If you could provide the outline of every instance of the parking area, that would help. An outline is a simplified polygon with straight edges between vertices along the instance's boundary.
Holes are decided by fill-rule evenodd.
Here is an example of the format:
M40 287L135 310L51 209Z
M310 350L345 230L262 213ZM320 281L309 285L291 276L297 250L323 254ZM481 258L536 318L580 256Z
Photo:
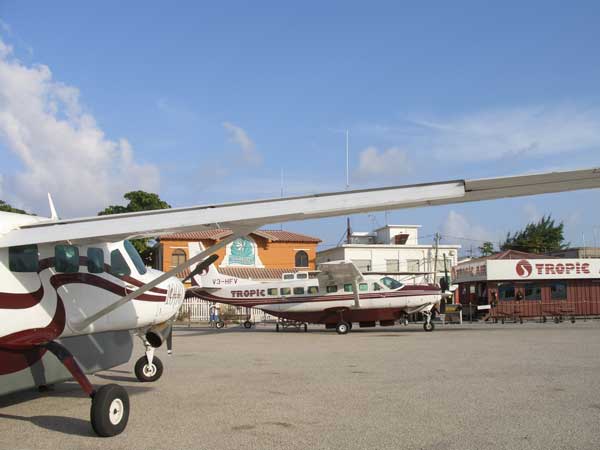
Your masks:
M93 376L94 384L119 383L127 388L131 397L131 416L125 433L109 440L93 436L89 423L89 402L74 383L60 384L48 393L24 393L0 399L0 449L128 448L221 449L238 448L261 449L550 449L600 449L600 321L575 323L446 326L425 334L420 325L356 330L343 337L313 325L308 333L291 331L276 334L271 326L249 330L233 327L218 331L201 327L177 329L174 336L174 354L168 357L162 348L158 353L165 364L165 375L155 384L139 384L132 373L133 364L142 351L140 346L130 364Z

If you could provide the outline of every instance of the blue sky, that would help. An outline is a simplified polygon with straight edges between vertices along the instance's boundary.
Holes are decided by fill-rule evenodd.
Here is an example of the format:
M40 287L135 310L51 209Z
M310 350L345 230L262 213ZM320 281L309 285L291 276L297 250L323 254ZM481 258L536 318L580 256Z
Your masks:
M279 196L281 168L287 195L344 189L344 129L350 129L351 186L355 188L461 178L475 178L600 165L600 4L596 2L502 2L492 6L479 2L419 2L418 6L392 2L222 2L212 5L195 2L98 2L29 2L0 0L0 198L42 214L46 213L45 192L51 191L64 216L92 214L120 198L125 191L140 188L156 191L173 206ZM598 202L598 192L592 191L389 213L389 223L421 223L423 236L442 231L445 242L477 247L482 239L496 240L549 212L566 223L567 239L576 245L600 243L600 212L590 206ZM326 245L335 245L345 229L343 218L291 224L285 227L321 237ZM355 230L385 224L384 215L353 217Z

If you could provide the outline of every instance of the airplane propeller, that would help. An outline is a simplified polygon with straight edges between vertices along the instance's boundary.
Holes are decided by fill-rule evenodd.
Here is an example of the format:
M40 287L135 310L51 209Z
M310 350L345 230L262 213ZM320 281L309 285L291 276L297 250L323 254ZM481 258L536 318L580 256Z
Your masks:
M213 254L203 261L199 263L193 271L183 280L181 281L184 283L188 281L205 270L219 258L219 256L215 254Z

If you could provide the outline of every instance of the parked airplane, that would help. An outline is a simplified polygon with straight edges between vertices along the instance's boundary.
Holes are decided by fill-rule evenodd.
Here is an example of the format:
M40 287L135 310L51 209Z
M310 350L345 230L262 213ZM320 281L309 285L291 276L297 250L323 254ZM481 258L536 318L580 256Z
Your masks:
M351 261L334 261L321 264L316 277L310 277L308 272L303 272L284 274L281 281L253 281L222 275L211 265L201 273L194 275L194 281L198 286L189 290L192 294L209 301L238 306L257 308L281 319L276 325L276 331L291 324L307 329L306 323L325 324L326 328L335 328L338 334L348 334L354 322L363 327L375 326L378 321L381 326L392 326L397 320L404 324L409 314L421 313L425 316L424 331L433 331L432 310L442 301L442 292L439 287L432 285L406 285L388 276L372 275L363 275ZM250 328L252 322L246 321L243 326Z
M159 378L161 369L152 349L162 344L170 332L170 322L183 302L184 290L175 275L196 264L204 261L218 249L268 224L349 214L511 197L600 187L600 169L583 170L480 180L465 180L304 196L290 198L203 206L64 220L58 218L51 201L51 218L0 213L0 395L74 378L91 398L91 423L96 433L102 436L112 436L123 431L129 418L129 399L125 390L113 383L95 390L86 375L110 368L128 361L132 352L132 333L144 338L146 353L136 365L136 373L140 379L149 381ZM235 233L165 273L145 268L131 245L124 240L130 238L222 227L231 228Z

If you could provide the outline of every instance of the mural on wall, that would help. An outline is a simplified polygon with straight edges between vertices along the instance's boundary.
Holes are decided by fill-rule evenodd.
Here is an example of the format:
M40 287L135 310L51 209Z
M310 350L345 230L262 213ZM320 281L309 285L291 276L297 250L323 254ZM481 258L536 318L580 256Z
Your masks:
M230 244L230 249L228 261L230 265L255 265L255 253L254 243L248 239L243 237L237 239Z

